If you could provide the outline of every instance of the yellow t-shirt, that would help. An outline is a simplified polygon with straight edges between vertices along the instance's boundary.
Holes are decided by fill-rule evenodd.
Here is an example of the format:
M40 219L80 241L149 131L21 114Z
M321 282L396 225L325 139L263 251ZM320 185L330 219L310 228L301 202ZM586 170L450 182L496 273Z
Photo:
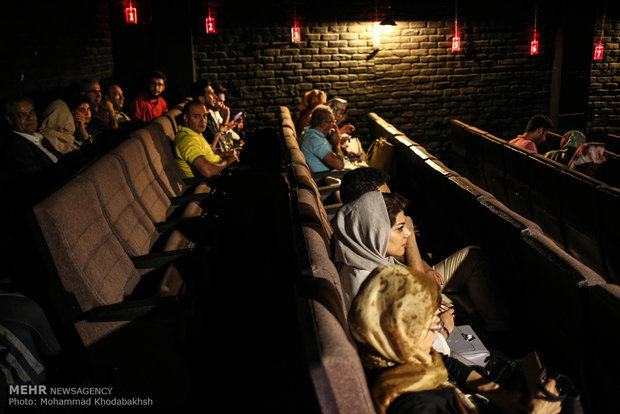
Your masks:
M180 168L183 172L186 178L191 178L195 177L194 171L192 167L193 162L201 156L205 156L208 161L212 163L218 163L224 161L221 157L214 153L210 145L202 135L187 127L179 126L174 142L174 149L175 159Z

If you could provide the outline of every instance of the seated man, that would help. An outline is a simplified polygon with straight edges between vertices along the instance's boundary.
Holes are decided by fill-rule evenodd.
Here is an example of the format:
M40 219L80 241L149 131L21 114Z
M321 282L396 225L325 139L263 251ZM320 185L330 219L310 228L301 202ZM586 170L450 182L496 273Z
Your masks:
M177 163L187 178L192 178L198 176L210 177L219 173L231 164L238 160L238 155L236 150L221 153L220 155L214 153L211 147L202 134L207 127L207 119L208 113L204 104L198 101L193 101L188 103L184 106L182 116L184 125L179 126L177 134L174 141L174 152Z
M147 123L157 117L162 115L168 111L167 101L160 95L164 92L166 85L166 76L157 70L150 75L147 90L142 92L135 97L130 106L129 111L133 119L141 123Z
M334 115L329 107L325 105L318 105L312 112L309 126L305 128L301 137L301 143L300 148L304 155L307 163L310 169L313 174L328 172L333 169L337 170L341 170L345 167L344 159L344 155L340 147L340 136Z
M547 116L538 114L531 117L526 126L526 131L509 142L509 144L525 149L532 152L537 153L538 151L537 145L539 145L545 142L547 133L552 127L552 122Z
M112 129L118 129L118 123L114 115L114 109L111 102L102 102L102 90L100 84L97 80L88 79L82 81L80 84L80 94L87 98L89 103L92 117L89 127L89 131L95 138L102 133Z
M204 137L211 146L214 151L216 151L218 147L218 141L222 134L217 133L221 131L219 125L216 115L216 96L213 88L211 84L208 80L202 80L195 83L192 87L192 96L193 100L201 103L208 109L207 121L207 125L204 133Z
M30 98L25 97L8 100L5 108L6 118L12 128L5 139L4 161L11 171L20 174L34 174L53 166L58 163L62 156L45 137L37 132L38 121L33 102Z
M116 84L112 84L108 86L107 93L105 96L105 102L111 102L114 110L114 116L119 125L120 124L130 121L130 117L122 110L124 102L124 95L122 90L120 86Z

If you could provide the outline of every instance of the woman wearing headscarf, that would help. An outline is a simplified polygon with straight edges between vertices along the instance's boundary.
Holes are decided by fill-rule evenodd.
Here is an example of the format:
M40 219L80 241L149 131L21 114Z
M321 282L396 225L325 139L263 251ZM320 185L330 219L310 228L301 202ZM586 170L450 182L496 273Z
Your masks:
M361 360L369 375L372 399L379 414L449 413L478 413L477 405L467 397L461 389L483 395L503 412L518 413L558 413L561 409L561 401L546 401L541 390L528 401L524 401L521 394L503 389L497 384L487 379L475 370L436 352L432 347L436 334L442 330L442 324L437 314L440 293L437 283L425 273L412 270L400 265L378 266L363 283L351 306L348 317L350 331L359 349ZM554 379L548 379L543 384L547 391L557 395Z
M404 211L408 201L398 193L383 193L379 191L369 191L354 201L342 206L333 221L334 227L335 263L339 273L345 304L348 309L363 282L377 266L403 264L396 258L404 256L408 238L414 233L407 223ZM446 340L454 326L454 309L445 303L443 307L441 317L445 324L445 328L434 345L438 351L449 354L450 350ZM418 251L418 256L407 258L409 266L420 271L424 270ZM413 250L417 251L417 244Z
M568 168L581 172L592 177L596 177L598 168L601 164L605 162L606 158L604 154L606 144L598 142L590 142L584 144L579 147L568 164Z
M544 156L562 164L567 165L579 147L586 142L586 138L584 134L577 130L570 130L564 134L562 141L561 141L559 150L548 151Z
M296 134L299 140L305 127L309 126L310 122L310 116L314 108L319 105L325 104L327 100L327 96L326 93L318 89L313 89L305 93L301 102L298 115L295 121Z
M67 104L61 98L53 101L48 105L43 114L43 120L38 131L48 139L55 149L63 154L78 150L80 147L78 141L75 140L76 129L73 115Z

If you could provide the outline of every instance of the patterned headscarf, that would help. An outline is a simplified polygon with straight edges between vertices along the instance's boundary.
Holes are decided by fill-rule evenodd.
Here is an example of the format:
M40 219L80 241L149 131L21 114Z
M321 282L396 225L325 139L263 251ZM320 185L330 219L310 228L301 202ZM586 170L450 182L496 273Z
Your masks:
M448 374L441 356L433 349L430 354L420 350L419 345L428 333L428 327L437 309L440 298L438 284L429 276L420 272L413 271L401 265L378 266L363 283L359 292L352 303L348 318L351 333L357 344L363 364L366 368L375 369L380 368L384 369L373 384L371 392L377 411L383 414L399 394L445 388L453 388L462 412L475 412L475 408L452 383L448 382Z

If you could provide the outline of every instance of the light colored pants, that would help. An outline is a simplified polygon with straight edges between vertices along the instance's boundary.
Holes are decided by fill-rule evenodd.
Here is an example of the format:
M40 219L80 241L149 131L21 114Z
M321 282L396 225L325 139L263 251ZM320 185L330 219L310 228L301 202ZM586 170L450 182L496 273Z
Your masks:
M467 293L477 312L484 321L488 331L500 331L508 328L507 310L502 306L497 294L497 289L490 275L487 261L483 252L479 247L470 246L460 250L434 266L432 268L443 276L444 282L442 293L442 299L446 302L452 302L446 295Z

